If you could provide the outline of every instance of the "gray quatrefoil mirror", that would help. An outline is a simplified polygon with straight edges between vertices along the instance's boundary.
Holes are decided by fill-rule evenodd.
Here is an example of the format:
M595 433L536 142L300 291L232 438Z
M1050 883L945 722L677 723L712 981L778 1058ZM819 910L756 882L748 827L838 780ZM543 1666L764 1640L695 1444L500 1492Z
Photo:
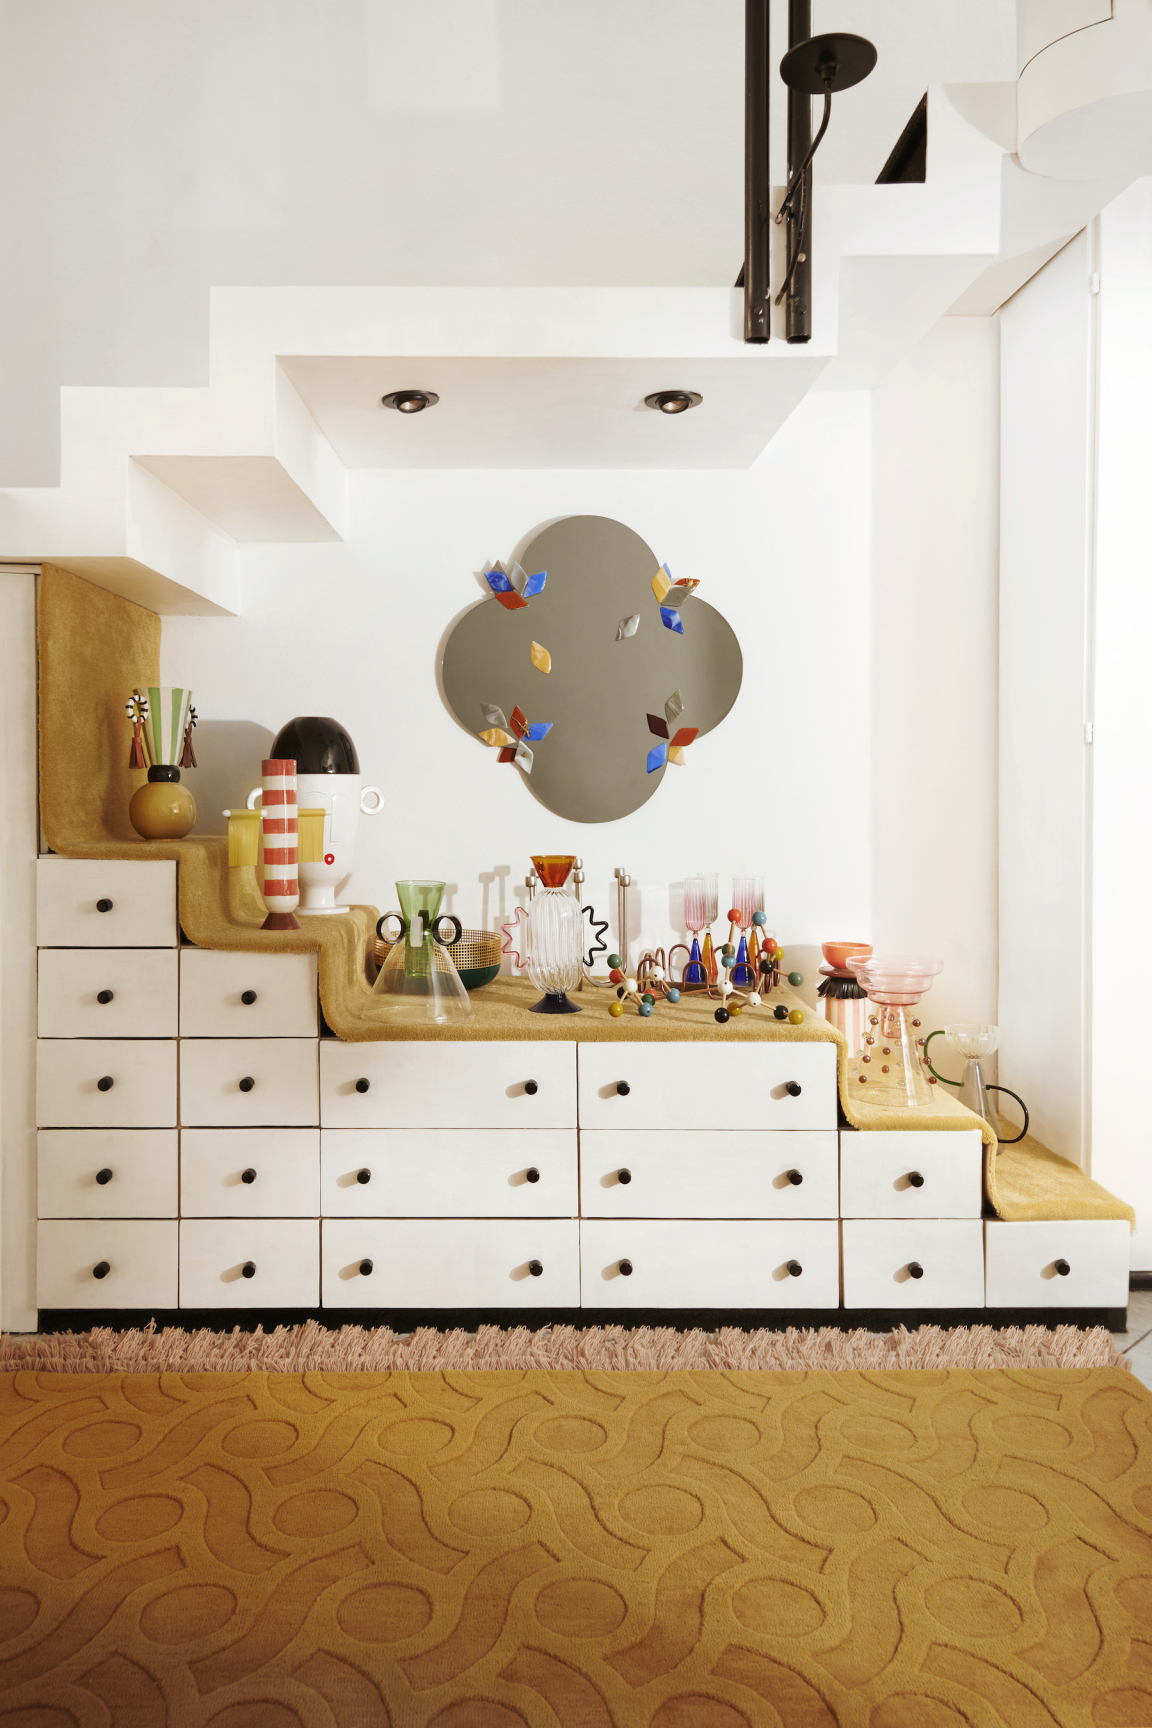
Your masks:
M513 562L484 570L490 594L460 618L446 641L442 664L443 690L457 721L512 774L522 778L545 808L571 820L592 823L616 820L636 810L656 793L668 769L691 763L691 742L723 721L741 688L742 656L735 634L721 613L696 594L697 580L674 576L634 530L601 516L570 516L551 523L531 538Z

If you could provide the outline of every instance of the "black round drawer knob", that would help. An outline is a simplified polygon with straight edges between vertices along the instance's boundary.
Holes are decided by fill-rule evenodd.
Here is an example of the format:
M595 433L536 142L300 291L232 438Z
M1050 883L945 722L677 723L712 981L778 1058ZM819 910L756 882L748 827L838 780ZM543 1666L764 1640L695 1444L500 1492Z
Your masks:
M802 1264L793 1259L787 1262L787 1271L791 1277L798 1277L802 1275L803 1269Z
M242 1266L242 1276L246 1279L250 1279L254 1277L256 1273L256 1267L253 1262L249 1261Z
M105 1278L111 1270L110 1263L103 1259L93 1267L92 1274L94 1278L101 1280Z
M618 1267L620 1275L625 1276L631 1276L633 1272L633 1264L630 1259L625 1258L620 1260Z
M105 1167L96 1173L95 1179L98 1185L105 1186L113 1179L113 1172L111 1168Z
M98 1089L102 1092L106 1092L112 1089L115 1080L110 1076L104 1076L99 1079L97 1083Z
M241 1001L244 1005L252 1005L256 1003L257 999L257 993L250 989L242 992Z
M1061 1258L1055 1261L1055 1269L1057 1274L1061 1276L1066 1276L1070 1274L1071 1269L1070 1265L1066 1260Z
M537 1094L538 1090L538 1083L534 1080L530 1079L524 1083L524 1092L528 1095L533 1096Z
M785 1089L788 1095L793 1097L797 1097L801 1095L802 1089L801 1085L793 1080L786 1083Z
M907 1268L910 1277L919 1280L923 1275L923 1267L917 1262L910 1262Z
M538 1168L534 1167L529 1167L525 1173L527 1182L534 1184L539 1182L540 1178L540 1173Z
M367 1185L371 1180L371 1170L366 1167L361 1167L356 1174L356 1180L359 1185Z
M792 1185L801 1185L803 1181L803 1173L797 1169L790 1169L787 1173L788 1182Z
M356 1082L355 1087L356 1092L362 1095L367 1093L370 1088L370 1080L361 1076Z
M252 1077L247 1076L240 1079L239 1083L239 1089L246 1094L254 1088L255 1082Z
M245 1185L251 1185L257 1180L257 1171L253 1168L249 1167L242 1172L241 1179Z
M632 1172L626 1167L619 1169L617 1175L617 1179L620 1184L627 1185L631 1183L632 1179Z
M365 1258L359 1264L359 1271L361 1276L368 1276L372 1274L373 1270L373 1261L369 1258Z
M97 1002L102 1005L106 1005L114 1000L114 992L109 989L103 989L97 993Z
M113 901L108 898L102 898L97 901L96 905L98 912L105 913L113 909Z
M918 1171L914 1170L908 1173L908 1184L914 1188L921 1188L924 1184L924 1176Z
M619 1096L628 1096L631 1090L630 1085L627 1081L619 1081L616 1086L616 1091Z
M537 1259L534 1259L529 1262L529 1272L534 1277L542 1276L543 1268L542 1262Z

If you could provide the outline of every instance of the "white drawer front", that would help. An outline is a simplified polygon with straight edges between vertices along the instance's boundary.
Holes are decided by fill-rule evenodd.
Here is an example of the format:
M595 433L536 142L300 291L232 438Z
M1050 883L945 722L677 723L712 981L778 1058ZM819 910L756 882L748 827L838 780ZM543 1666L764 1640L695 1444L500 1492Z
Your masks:
M180 1306L184 1308L243 1307L316 1307L319 1294L319 1223L314 1220L282 1219L193 1219L180 1223ZM245 1277L245 1266L254 1269Z
M178 1227L175 1220L89 1220L44 1221L38 1225L37 1302L40 1309L171 1309L177 1306ZM106 1267L102 1278L95 1273Z
M176 1218L178 1211L177 1134L175 1129L48 1130L38 1132L38 1210L40 1218Z
M842 1216L849 1218L978 1218L982 1212L982 1133L977 1129L952 1131L899 1130L842 1132L840 1141L841 1161L840 1195Z
M352 1045L325 1038L321 1044L322 1125L331 1128L509 1128L576 1127L576 1061L575 1044L531 1042L440 1043L404 1041ZM368 1081L368 1090L356 1091L360 1081Z
M834 1129L837 1121L836 1050L834 1044L765 1043L750 1046L696 1044L632 1045L582 1044L579 1048L579 1103L581 1127L588 1129L771 1130ZM801 1088L797 1096L787 1092L788 1084Z
M988 1220L985 1224L986 1262L986 1302L989 1307L1048 1306L1125 1308L1128 1304L1129 1230L1127 1220L1027 1221L1018 1223Z
M844 1304L848 1308L882 1308L983 1307L984 1297L983 1226L980 1219L882 1220L849 1220L842 1223ZM918 1277L909 1269L919 1265L922 1275Z
M176 949L99 950L87 949L41 949L38 956L38 1031L40 1038L175 1038L178 1028L178 954Z
M112 1127L171 1127L176 1125L176 1041L116 1040L41 1040L37 1047L37 1126ZM99 1081L110 1078L112 1086L101 1090Z
M180 1033L186 1037L318 1037L317 960L316 955L260 954L228 952L186 947L180 951Z
M235 1217L246 1218L317 1217L320 1211L319 1130L315 1128L264 1128L256 1129L182 1129L180 1137L180 1172L181 1214L185 1217Z
M838 1228L835 1221L657 1221L594 1220L581 1223L582 1301L584 1308L835 1308L839 1299ZM799 1273L789 1272L789 1261L800 1267Z
M323 1226L323 1305L333 1307L482 1307L579 1306L579 1226L574 1220L548 1219L450 1220L446 1219L350 1220L325 1219ZM530 1270L534 1260L542 1268L537 1276ZM359 1269L370 1260L371 1272Z
M837 1218L837 1182L837 1135L834 1129L804 1133L672 1131L581 1132L581 1212L583 1217L650 1218Z
M321 1135L322 1211L325 1216L386 1217L574 1217L578 1211L577 1136L575 1129L516 1130L324 1130Z
M318 1122L317 1040L233 1039L180 1041L180 1109L182 1126L254 1127L259 1126L315 1126ZM253 1084L245 1089L241 1083L249 1079Z
M50 857L37 860L37 944L42 947L175 947L177 940L176 895L176 864L170 861L76 860ZM101 902L111 902L101 911Z

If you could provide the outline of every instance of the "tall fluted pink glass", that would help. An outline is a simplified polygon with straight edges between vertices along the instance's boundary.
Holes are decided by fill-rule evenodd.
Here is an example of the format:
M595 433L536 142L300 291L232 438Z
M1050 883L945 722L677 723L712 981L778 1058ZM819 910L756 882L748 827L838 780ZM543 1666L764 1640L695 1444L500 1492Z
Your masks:
M701 876L685 878L684 889L684 916L686 928L698 937L707 924L707 900L705 879Z

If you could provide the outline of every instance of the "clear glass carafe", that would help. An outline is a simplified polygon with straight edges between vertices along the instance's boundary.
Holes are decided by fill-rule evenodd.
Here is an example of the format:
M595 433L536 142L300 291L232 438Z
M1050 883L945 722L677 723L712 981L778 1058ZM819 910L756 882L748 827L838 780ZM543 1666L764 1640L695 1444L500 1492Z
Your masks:
M445 887L443 882L409 879L395 883L402 911L386 913L378 922L377 934L387 940L386 924L395 919L401 928L389 949L373 989L373 1009L410 1018L422 1018L441 1025L472 1014L472 1005L449 952L462 933L459 919L439 911ZM453 927L451 936L444 934L447 926Z
M579 1006L570 1001L567 992L578 985L582 976L582 950L583 918L580 905L567 883L576 857L565 855L533 855L532 862L542 885L533 895L528 913L527 970L533 985L545 993L530 1011L550 1014L580 1012Z
M878 1048L887 1061L888 1075L884 1077L884 1061L880 1065L880 1073L869 1076L877 1082L876 1102L891 1108L933 1108L935 1101L921 1065L914 1024L908 1012L930 988L933 977L943 970L943 961L920 957L847 955L845 965L866 989L869 1001L879 1009L875 1028L870 1030L866 1038L879 1040L868 1046L873 1062Z

